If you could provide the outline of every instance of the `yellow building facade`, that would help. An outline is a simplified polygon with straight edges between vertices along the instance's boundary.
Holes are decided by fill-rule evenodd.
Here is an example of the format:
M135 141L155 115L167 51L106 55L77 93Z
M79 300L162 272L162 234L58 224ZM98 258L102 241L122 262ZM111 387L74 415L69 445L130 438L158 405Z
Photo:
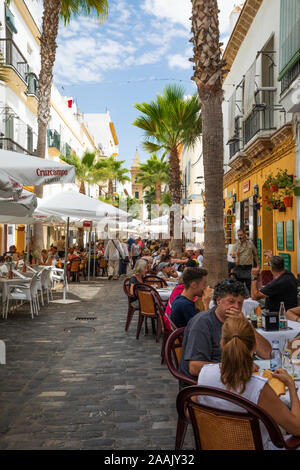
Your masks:
M254 143L244 150L243 155L237 158L229 165L233 168L224 175L224 204L226 241L228 245L236 242L236 233L239 228L244 229L257 245L258 253L262 269L268 269L267 259L264 255L264 250L271 250L275 256L279 254L284 256L288 268L297 276L297 229L296 196L293 195L292 207L287 207L283 212L271 208L266 198L272 196L270 190L266 189L266 180L270 174L276 175L280 169L286 170L291 177L296 174L296 144L294 139L293 126L289 124L284 126L271 136L266 138L258 138Z

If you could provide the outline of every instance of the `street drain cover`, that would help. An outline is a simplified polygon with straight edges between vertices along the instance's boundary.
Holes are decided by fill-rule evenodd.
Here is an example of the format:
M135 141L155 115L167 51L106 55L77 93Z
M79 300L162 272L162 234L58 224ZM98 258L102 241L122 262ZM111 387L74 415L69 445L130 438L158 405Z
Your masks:
M71 335L76 334L74 335L89 333L97 331L95 329L95 328L90 327L78 326L74 326L72 327L66 328L65 327L64 332L70 335L73 334Z
M98 318L96 317L76 317L76 320L86 321L91 320L95 320Z

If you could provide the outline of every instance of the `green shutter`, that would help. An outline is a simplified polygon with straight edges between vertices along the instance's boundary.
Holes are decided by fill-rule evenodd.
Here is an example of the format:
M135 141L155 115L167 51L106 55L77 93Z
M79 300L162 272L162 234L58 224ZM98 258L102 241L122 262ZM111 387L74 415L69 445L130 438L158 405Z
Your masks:
M295 64L299 60L300 56L300 0L281 0L280 25L280 67L279 80L281 80L284 76Z
M17 33L18 32L15 26L14 16L10 10L6 5L5 8L5 17L7 26L8 26L13 33Z

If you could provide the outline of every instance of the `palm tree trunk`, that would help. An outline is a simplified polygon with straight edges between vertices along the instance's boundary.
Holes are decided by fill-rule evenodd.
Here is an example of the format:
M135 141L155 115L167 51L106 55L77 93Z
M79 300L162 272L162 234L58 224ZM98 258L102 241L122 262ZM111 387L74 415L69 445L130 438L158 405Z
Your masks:
M169 183L171 199L172 206L181 206L181 176L178 149L177 147L172 147L170 154L169 162L170 174ZM174 238L175 232L174 228L175 218L175 213L171 207L170 216L170 247L175 251L178 256L182 253L182 238ZM177 214L177 217L181 216L181 214Z
M113 187L113 180L111 179L109 179L108 188L108 193L111 198L113 198L113 192L114 194Z
M43 5L44 6L41 42L41 69L39 77L38 94L39 99L38 110L38 131L37 156L41 158L46 158L46 140L47 128L50 116L50 111L51 89L53 78L53 68L55 60L57 47L56 40L58 32L59 16L61 5L60 0L44 0ZM44 248L43 227L41 223L35 224L34 237L34 249L38 251ZM43 197L43 186L34 188L36 195L41 198Z
M223 125L222 103L223 99L222 76L225 72L226 63L222 58L218 15L219 11L217 0L192 0L192 37L194 56L192 60L195 64L194 68L195 72L193 79L196 83L202 112L203 156L204 167L206 212L205 248L204 265L208 270L208 282L212 285L227 278L228 274L227 269L224 227L223 192L224 158Z
M222 106L223 96L222 89L212 94L206 94L200 87L199 94L202 103L203 131L203 155L205 186L206 216L206 224L204 248L204 265L208 270L208 282L213 285L227 278L227 268L225 244L224 223L223 194L223 178L224 174L223 159L223 121Z

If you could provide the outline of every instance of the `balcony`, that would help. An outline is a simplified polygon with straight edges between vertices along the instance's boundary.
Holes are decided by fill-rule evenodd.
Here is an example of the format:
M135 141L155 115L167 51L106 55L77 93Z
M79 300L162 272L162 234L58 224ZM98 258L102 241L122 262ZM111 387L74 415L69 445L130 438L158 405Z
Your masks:
M25 89L27 89L27 75L29 71L29 67L27 62L25 58L17 46L12 39L0 39L0 50L5 62L5 65L13 69L18 75L26 86Z
M34 114L37 114L38 98L38 78L30 69L28 62L12 39L0 39L0 52L3 58L7 71L7 81L9 85L17 94L26 93L27 97L27 104Z
M61 153L61 139L60 135L56 130L52 130L48 129L47 132L47 138L48 152L50 156L59 156Z
M275 109L277 108L274 103L275 103L275 95L276 89L271 89L271 86L269 90L261 90L257 91L255 97L256 105L251 113L243 123L243 137L244 145L248 144L251 139L261 131L270 131L276 129L274 122Z
M30 155L34 155L34 152L31 152L26 149L16 142L9 138L4 137L0 137L0 149L3 150L7 150L25 154Z

